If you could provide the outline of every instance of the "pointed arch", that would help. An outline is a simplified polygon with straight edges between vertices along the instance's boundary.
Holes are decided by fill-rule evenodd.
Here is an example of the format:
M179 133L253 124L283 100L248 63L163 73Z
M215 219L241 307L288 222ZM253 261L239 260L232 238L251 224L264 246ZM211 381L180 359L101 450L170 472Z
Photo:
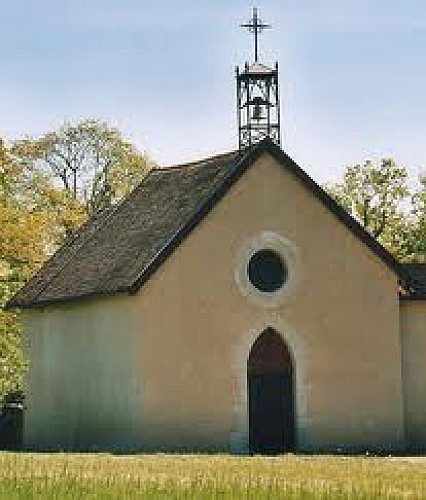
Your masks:
M250 350L247 363L248 406L249 428L249 450L254 453L277 453L293 450L295 445L294 388L294 365L291 353L280 335L272 328L268 327L257 337Z

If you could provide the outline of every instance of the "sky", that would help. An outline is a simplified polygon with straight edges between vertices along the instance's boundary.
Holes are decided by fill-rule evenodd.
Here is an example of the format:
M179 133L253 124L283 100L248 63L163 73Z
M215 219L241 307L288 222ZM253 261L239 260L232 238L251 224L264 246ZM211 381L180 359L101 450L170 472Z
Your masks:
M280 71L282 148L318 182L334 182L340 179L345 165L391 157L409 169L413 179L426 170L426 63L426 2L422 0L258 0L256 4L243 0L16 0L1 2L0 19L0 136L10 140L26 136L36 136L58 128L61 124L87 118L105 120L161 165L170 165L237 148L235 67L253 59L252 36L238 26L250 19L253 5L257 6L262 20L273 25L260 37L260 61L271 66L278 60Z

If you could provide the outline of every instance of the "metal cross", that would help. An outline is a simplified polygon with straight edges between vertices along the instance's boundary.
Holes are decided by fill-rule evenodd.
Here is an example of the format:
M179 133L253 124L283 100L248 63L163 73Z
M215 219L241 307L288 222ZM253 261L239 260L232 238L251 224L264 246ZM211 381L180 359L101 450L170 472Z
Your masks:
M267 24L262 23L262 22L258 16L257 8L253 6L253 17L249 23L240 25L241 27L248 28L248 32L254 33L254 42L255 56L254 61L258 63L258 34L262 32L263 29L267 29L272 26Z

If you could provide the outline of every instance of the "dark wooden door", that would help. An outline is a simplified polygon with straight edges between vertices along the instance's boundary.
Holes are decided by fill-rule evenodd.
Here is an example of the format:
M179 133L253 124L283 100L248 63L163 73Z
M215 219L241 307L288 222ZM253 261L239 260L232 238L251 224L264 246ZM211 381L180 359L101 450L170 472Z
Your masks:
M294 419L293 372L291 358L286 347L277 333L272 330L266 330L256 341L251 351L248 364L249 432L250 452L257 453L274 454L294 449Z

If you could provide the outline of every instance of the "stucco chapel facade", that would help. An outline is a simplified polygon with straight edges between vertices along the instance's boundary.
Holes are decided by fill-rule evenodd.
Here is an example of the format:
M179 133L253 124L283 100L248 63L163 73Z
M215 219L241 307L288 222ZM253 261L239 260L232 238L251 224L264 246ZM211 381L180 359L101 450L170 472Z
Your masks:
M116 207L88 222L8 304L25 310L25 343L30 364L26 391L25 446L32 449L81 449L130 451L189 450L242 453L255 452L338 450L399 450L426 449L426 272L423 265L401 265L382 247L271 140L266 139L243 151L225 154L181 166L153 170L127 199Z

